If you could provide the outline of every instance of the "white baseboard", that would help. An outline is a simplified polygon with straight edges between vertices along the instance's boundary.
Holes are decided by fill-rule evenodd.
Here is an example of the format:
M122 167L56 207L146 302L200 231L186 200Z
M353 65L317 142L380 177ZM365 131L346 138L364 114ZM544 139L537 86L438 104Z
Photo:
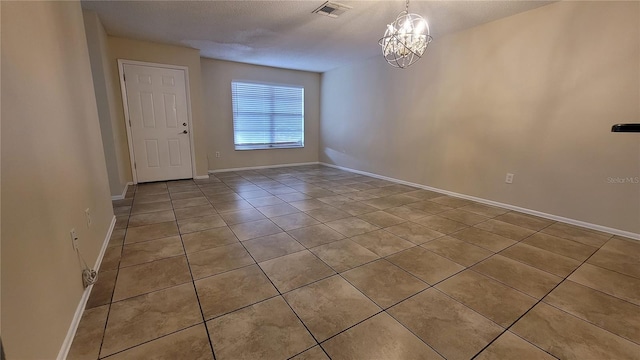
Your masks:
M209 177L209 175L198 175L200 176L196 176L192 179L200 180L198 179L208 179Z
M128 182L125 186L121 195L119 195L111 196L112 201L115 200L121 200L125 198L128 188L131 185L133 185L133 182Z
M226 172L235 171L253 170L262 169L274 168L289 167L301 166L312 165L316 165L320 162L306 162L305 163L301 163L279 164L275 165L257 166L251 167L231 168L223 169L209 170L208 173L210 174Z
M94 285L91 285L84 290L81 298L64 341L56 359L58 360L65 360L68 354L84 311L92 289ZM113 217L101 249L99 253L94 266L93 269L99 269L116 223L116 218L114 215Z
M615 235L626 237L631 239L640 240L640 234L590 223L569 218L559 216L525 208L476 197L436 188L389 177L381 175L353 169L323 162L319 162L319 164L338 169L389 181L406 185L436 192L451 196L465 199L489 205L495 206L528 214L585 228L599 231Z

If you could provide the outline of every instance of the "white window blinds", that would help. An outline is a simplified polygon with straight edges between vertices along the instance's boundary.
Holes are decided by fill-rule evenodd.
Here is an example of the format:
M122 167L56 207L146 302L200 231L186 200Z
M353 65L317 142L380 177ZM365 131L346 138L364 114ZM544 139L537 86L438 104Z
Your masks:
M300 147L304 147L304 88L293 86L277 85L232 81L232 94L235 150Z

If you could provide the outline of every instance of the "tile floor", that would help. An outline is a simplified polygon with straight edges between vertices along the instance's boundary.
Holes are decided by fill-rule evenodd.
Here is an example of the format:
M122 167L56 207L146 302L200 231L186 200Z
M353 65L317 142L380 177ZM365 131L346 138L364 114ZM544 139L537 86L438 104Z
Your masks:
M440 359L640 359L640 242L322 166L306 166L215 174L207 180L189 180L138 185L124 200L114 201L117 223L69 355L71 359Z

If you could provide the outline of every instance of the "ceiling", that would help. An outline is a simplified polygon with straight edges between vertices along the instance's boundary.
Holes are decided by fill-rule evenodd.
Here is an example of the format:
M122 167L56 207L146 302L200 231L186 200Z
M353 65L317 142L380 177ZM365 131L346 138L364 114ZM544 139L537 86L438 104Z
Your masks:
M378 42L388 25L405 6L404 0L386 1L338 1L353 8L336 19L311 13L325 0L280 1L98 1L82 0L82 7L97 13L109 35L185 46L200 49L201 56L210 58L299 70L323 72L380 54ZM411 13L417 13L427 18L435 42L444 35L548 4L551 1L449 1L439 0L426 1L412 0L409 9Z

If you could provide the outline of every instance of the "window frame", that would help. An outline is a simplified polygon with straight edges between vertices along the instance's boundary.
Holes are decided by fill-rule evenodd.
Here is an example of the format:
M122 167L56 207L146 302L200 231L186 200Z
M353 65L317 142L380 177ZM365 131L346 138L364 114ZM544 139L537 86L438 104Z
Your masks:
M265 150L276 149L299 149L305 147L305 88L303 85L295 84L290 84L267 82L239 79L231 79L231 93L233 140L235 151ZM281 87L299 89L302 93L301 102L301 119L300 142L292 143L284 143L240 144L236 144L236 108L234 100L234 85L235 83L260 85L274 87ZM273 119L275 112L271 112L269 113L263 113L268 115ZM276 133L272 132L270 135L273 137Z

